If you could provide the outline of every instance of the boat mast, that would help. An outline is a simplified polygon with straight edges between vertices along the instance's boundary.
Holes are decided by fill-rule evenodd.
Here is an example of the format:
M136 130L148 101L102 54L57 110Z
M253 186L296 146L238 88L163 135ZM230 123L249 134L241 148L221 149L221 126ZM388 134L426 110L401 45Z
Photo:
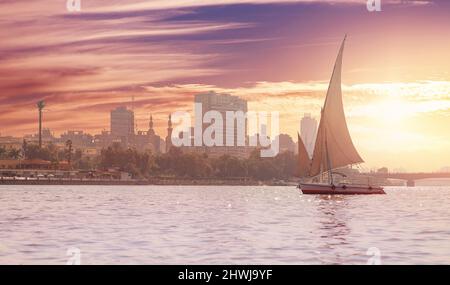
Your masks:
M321 123L324 123L324 125L322 125L324 132L323 130L324 136L324 142L323 146L325 149L326 156L326 160L328 176L328 180L330 184L333 184L333 179L331 161L329 155L327 140L326 123L324 116L324 110L322 107L321 112ZM322 174L322 179L324 174L323 159L320 167Z
M326 135L325 137L325 144L326 156L327 160L328 172L329 180L331 185L333 184L333 180L332 169L331 162L329 156L327 142Z
M329 154L328 147L326 131L324 133L324 144L326 156L328 171L328 178L331 185L333 184L332 168ZM326 127L326 121L324 127L325 129ZM323 119L323 115L322 113L322 117ZM323 111L322 112L323 114Z
M320 162L320 183L323 183L324 179L324 168L323 157ZM324 118L323 117L324 115L323 108L321 108L321 117L319 125L319 130L322 131L323 131L323 127L321 127L323 123ZM321 145L322 152L325 146L325 152L326 150L326 146L323 144L321 144Z

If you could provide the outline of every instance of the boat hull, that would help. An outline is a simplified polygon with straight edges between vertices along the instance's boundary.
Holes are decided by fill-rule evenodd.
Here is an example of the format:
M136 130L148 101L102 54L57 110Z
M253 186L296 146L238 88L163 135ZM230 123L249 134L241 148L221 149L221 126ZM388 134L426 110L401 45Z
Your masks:
M346 185L344 184L340 185L318 184L312 184L300 183L299 187L303 194L307 194L330 195L357 195L380 194L386 194L382 187L361 185Z

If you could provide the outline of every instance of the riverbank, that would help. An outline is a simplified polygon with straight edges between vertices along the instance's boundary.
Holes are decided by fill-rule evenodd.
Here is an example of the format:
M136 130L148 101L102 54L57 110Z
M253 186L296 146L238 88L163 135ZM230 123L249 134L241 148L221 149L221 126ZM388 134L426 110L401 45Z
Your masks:
M56 178L26 178L0 177L0 185L96 185L101 186L120 185L124 186L129 185L165 185L169 186L174 185L200 185L223 186L260 186L264 185L269 186L297 186L297 181L282 181L278 180L272 181L257 181L249 179L196 179L167 177L155 177L143 180L133 179L124 180L116 179L104 179ZM404 186L390 183L380 183L379 186Z
M282 181L259 181L239 179L190 179L168 178L151 178L147 180L118 180L96 179L60 179L50 178L28 179L6 178L0 178L0 185L102 185L106 186L111 185L219 185L217 186L224 185L249 186L264 185L285 186L293 184Z

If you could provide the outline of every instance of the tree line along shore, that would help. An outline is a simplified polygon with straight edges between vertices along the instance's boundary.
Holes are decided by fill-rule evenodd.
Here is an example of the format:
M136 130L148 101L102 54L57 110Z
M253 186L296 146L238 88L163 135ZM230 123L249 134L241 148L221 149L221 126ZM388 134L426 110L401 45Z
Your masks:
M171 184L190 185L243 185L274 184L295 179L298 165L297 155L291 152L284 152L270 158L261 158L260 153L257 149L246 159L225 155L218 157L210 157L206 154L190 152L183 152L180 148L173 147L166 153L155 154L150 151L141 151L131 148L124 148L120 143L115 143L104 149L97 156L84 156L80 149L73 150L69 143L65 149L59 149L51 143L40 148L35 144L24 144L21 150L0 148L0 160L4 159L17 160L23 159L30 160L41 160L48 161L55 165L62 163L69 164L70 170L82 171L86 172L110 169L115 169L130 174L131 181L110 181L111 185L120 184L128 185L135 184L154 184L167 185ZM80 184L96 183L95 179L50 179L46 177L39 179L12 179L2 179L0 183L23 184Z

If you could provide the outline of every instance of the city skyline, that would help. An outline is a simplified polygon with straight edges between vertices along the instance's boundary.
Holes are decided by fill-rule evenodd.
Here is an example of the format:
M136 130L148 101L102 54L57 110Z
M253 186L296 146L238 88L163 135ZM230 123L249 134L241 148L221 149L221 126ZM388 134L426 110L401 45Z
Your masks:
M84 1L81 13L68 13L63 3L42 0L30 2L0 3L1 13L6 13L4 24L7 29L1 32L0 85L0 134L16 136L36 132L35 103L42 99L50 104L44 111L44 126L59 134L71 129L99 133L109 124L106 113L120 105L131 105L134 97L137 128L145 131L149 113L153 113L156 132L165 138L168 114L174 111L191 111L194 95L210 91L233 94L247 100L249 110L263 111L280 110L280 131L296 138L299 116L308 112L318 119L338 44L344 34L348 33L348 42L343 71L343 91L349 129L355 144L369 167L403 168L414 171L434 171L449 164L450 158L450 102L449 54L450 38L448 11L449 3L445 1L425 1L400 4L395 1L383 1L383 13L369 13L361 1L333 1L333 5L318 1L287 1L281 4L270 1L219 1L205 1L194 6L174 0L171 4L161 1L120 1L105 6L103 1ZM327 25L328 29L316 29L319 23Z
M99 146L103 148L112 144L116 139L128 137L125 141L121 140L121 144L127 145L131 136L135 138L131 142L130 146L142 150L146 149L148 142L152 145L151 149L155 153L167 152L169 147L167 144L172 129L171 114L168 115L170 121L166 121L166 133L155 133L153 126L153 117L151 114L147 121L148 129L143 131L139 129L132 129L132 132L127 135L114 133L112 131L114 125L112 118L115 111L127 112L127 116L120 118L126 122L130 115L133 119L135 115L133 110L128 109L125 105L120 105L109 112L109 132L105 128L97 134L92 134L81 129L68 129L59 134L59 138L49 128L43 127L43 145L59 142L64 143L68 140L74 141L78 147L92 147ZM299 134L304 132L309 134L314 133L314 143L317 129L317 120L312 117L310 113L305 113L299 121ZM281 132L278 135L280 142L280 153L286 151L290 151L297 154L296 144L298 143L288 134ZM38 143L39 132L32 134L27 134L17 137L10 138L29 141ZM388 168L390 172L397 173L416 172L413 170L402 167ZM205 152L205 148L198 149L186 147L182 147L183 151L192 152ZM449 172L450 166L444 165L430 172ZM371 166L363 171L377 171L387 166ZM209 95L220 95L231 96L227 94L206 94L198 94L202 96ZM224 154L220 147L217 154L212 156ZM11 136L3 136L0 132L0 138L7 138ZM258 136L258 133L247 135L249 137L253 136ZM8 141L7 145L11 145L15 142ZM193 127L191 127L191 132L190 136L193 136ZM305 119L307 120L303 130L302 128ZM146 139L142 141L142 138L150 137L149 141ZM243 158L247 156L236 155ZM165 144L160 146L160 142ZM231 152L232 156L236 156Z

